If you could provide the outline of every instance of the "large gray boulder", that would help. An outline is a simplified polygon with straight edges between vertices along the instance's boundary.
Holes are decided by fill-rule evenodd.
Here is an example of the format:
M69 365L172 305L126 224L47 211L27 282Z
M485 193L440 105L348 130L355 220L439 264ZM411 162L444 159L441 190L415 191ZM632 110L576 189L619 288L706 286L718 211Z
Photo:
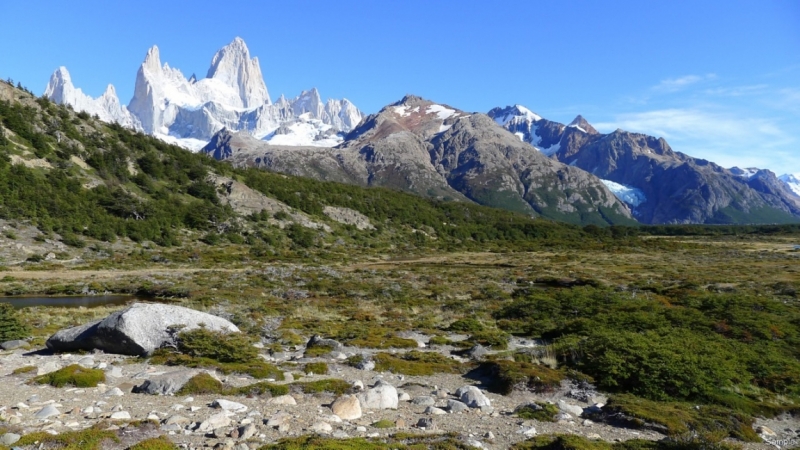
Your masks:
M100 350L109 353L144 356L150 355L153 351L172 341L171 327L180 327L184 330L196 329L202 326L212 331L239 332L238 328L228 320L206 313L179 306L158 304L135 303L129 307L114 313L102 320L71 328L60 330L50 337L46 343L47 347L54 351Z

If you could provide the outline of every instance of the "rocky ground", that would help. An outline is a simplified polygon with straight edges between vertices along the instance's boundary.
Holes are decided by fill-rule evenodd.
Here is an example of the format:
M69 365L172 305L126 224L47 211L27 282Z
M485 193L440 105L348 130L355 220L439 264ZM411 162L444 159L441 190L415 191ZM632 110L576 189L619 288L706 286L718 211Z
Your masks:
M665 437L655 432L619 428L581 418L579 414L593 402L603 399L591 392L580 402L566 384L562 390L546 395L518 392L508 396L498 395L481 390L477 395L488 399L489 407L463 407L462 412L451 412L460 406L453 402L465 397L456 395L459 388L478 383L458 375L405 376L357 369L344 364L341 357L354 354L356 349L349 348L322 358L302 358L303 349L279 355L282 360L296 362L326 361L330 368L330 374L301 376L303 381L337 377L369 390L372 386L390 385L396 392L397 408L367 409L369 401L361 394L362 416L346 421L333 414L331 405L337 398L331 393L307 394L292 391L289 395L274 398L235 396L226 397L202 395L190 397L133 393L134 387L178 373L177 378L185 377L185 369L152 365L140 358L102 353L83 354L53 354L46 351L16 350L4 352L0 359L0 370L5 380L0 386L0 409L3 418L14 434L22 435L36 431L55 433L86 428L101 423L124 430L132 422L151 421L152 425L137 428L118 444L121 449L135 441L164 434L184 448L252 448L287 437L316 433L342 438L387 436L401 430L422 433L454 432L472 445L489 449L502 449L536 434L567 433L610 441L638 438L656 440ZM95 388L54 387L28 383L32 377L75 363L105 370L107 381ZM534 401L552 402L560 407L559 421L555 423L521 419L513 415L514 408ZM791 444L797 424L774 420L764 424L781 433L775 439L784 439ZM256 382L248 377L212 374L228 385L241 386ZM372 425L381 420L392 422L391 428L377 428ZM14 374L15 369L33 365L35 370L22 374ZM756 449L765 444L749 444Z

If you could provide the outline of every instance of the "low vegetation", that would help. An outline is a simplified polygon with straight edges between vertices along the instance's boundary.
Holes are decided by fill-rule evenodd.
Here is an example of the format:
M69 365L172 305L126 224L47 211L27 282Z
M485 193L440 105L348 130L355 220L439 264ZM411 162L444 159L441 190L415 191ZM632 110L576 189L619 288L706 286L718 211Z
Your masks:
M324 449L337 450L413 450L427 448L433 448L439 450L472 450L476 448L465 444L454 434L417 435L405 433L397 433L384 438L354 438L342 439L332 438L315 435L307 435L299 437L281 439L276 443L263 446L258 450L320 450Z
M98 450L104 447L104 442L120 442L114 431L103 430L98 426L87 429L78 431L68 431L53 435L44 431L36 432L22 436L15 445L21 447L36 446L36 448L47 448L61 450Z
M73 364L50 373L42 375L32 379L32 383L44 384L48 384L55 387L72 386L82 388L91 387L95 387L106 380L104 371L99 369L86 368L76 364Z
M467 367L452 359L435 352L408 351L410 352L395 355L387 353L379 353L374 356L376 371L385 371L407 375L431 375L435 373L462 373L466 371Z

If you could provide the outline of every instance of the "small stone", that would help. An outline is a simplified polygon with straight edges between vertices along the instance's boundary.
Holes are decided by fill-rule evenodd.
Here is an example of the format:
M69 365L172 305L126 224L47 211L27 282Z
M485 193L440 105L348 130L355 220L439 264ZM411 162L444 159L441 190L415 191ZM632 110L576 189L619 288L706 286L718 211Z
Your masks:
M17 409L28 409L29 407L28 405L22 402L20 402L15 405L16 410Z
M436 398L443 399L448 398L449 394L449 392L445 389L438 389L432 392L432 393Z
M520 433L527 437L531 437L536 436L537 432L536 428L535 427L532 427L521 430Z
M11 340L0 343L0 347L4 350L13 350L23 348L21 349L26 349L30 348L30 343L24 340Z
M254 436L257 431L257 427L251 423L240 427L238 430L239 434L239 439L244 440L249 439Z
M296 400L292 396L287 394L288 395L283 395L275 397L269 399L266 403L270 405L288 405L292 406L297 404Z
M402 429L404 429L408 427L407 423L404 419L400 418L395 421L395 428Z
M56 407L51 404L45 406L36 413L34 417L38 419L45 419L53 416L57 416L61 414Z
M110 419L115 420L130 420L131 416L129 412L125 411L118 411L111 414Z
M406 402L411 400L411 398L409 394L404 392L398 395L398 400L401 401Z
M778 435L773 430L766 426L759 426L756 430L757 433L764 436L768 436L773 437Z
M476 386L465 386L458 389L456 394L462 402L471 408L480 408L486 406L490 406L490 401Z
M150 421L154 421L159 422L160 420L159 416L151 413L146 418L146 420Z
M435 423L434 422L432 418L420 418L417 423L416 426L419 428L423 428L427 430L432 430L436 429Z
M362 426L355 427L357 432L362 432L362 433L367 431L366 427Z
M447 408L450 413L459 413L467 410L470 408L466 404L460 401L450 399L447 402Z
M586 437L591 440L599 440L603 438L598 434L596 433L591 433L586 435Z
M594 423L594 422L588 419L585 419L582 423L583 426L587 427L591 427Z
M429 406L425 409L424 414L439 415L443 415L447 414L447 412L439 408L433 406Z
M356 380L352 382L352 387L355 389L359 390L363 390L364 389L364 385L362 381L360 380Z
M10 433L6 433L1 437L0 438L0 444L7 446L10 446L20 440L21 436L17 434L8 432Z
M172 415L164 421L164 424L169 425L176 425L183 426L187 425L192 422L191 421L191 420L183 416L179 415Z
M211 416L201 423L197 430L202 432L206 432L230 425L231 420L229 416L230 412L224 410L220 412Z
M412 404L420 406L432 406L435 404L435 400L433 397L427 396L422 396L418 397L414 397L411 401Z
M246 412L249 408L245 405L237 402L230 401L223 399L217 399L212 403L212 407L219 408L228 411L236 413Z
M493 440L495 439L495 435L490 431L486 433L485 433L484 437L488 440Z
M333 427L329 424L325 422L320 421L315 423L311 426L311 431L317 432L318 433L327 434L331 432Z
M90 368L94 367L95 363L94 359L89 356L87 356L82 358L77 361L77 364L85 368Z
M283 373L284 381L290 382L294 381L294 375L290 372L285 372Z
M107 397L118 396L122 396L124 395L123 391L119 388L117 387L113 387L115 388L110 389L104 393L104 396Z
M356 396L350 395L346 395L338 398L331 404L331 409L333 413L342 419L347 420L354 420L360 418L362 415L362 411L360 401Z

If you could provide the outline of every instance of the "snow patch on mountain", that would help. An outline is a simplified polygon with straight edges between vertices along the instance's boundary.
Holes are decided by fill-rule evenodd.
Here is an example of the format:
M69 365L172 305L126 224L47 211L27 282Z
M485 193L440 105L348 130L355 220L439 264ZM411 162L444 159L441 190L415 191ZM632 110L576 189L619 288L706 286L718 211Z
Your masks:
M325 124L320 120L311 118L311 113L306 113L301 115L293 122L283 125L277 130L264 137L263 139L273 145L296 146L309 146L332 147L341 143L343 139L331 125Z
M800 172L795 174L785 174L778 177L779 180L786 184L789 189L797 195L800 196Z
M432 104L427 107L426 113L431 114L436 114L440 120L445 120L456 114L456 111L437 104Z
M746 179L750 179L751 178L758 173L760 169L756 168L744 168L744 169L737 167L733 167L729 169L734 175L739 176Z
M560 142L556 143L551 146L547 148L541 148L535 145L534 146L535 148L547 156L550 156L554 154L560 150Z
M495 122L502 126L504 126L510 122L513 121L517 123L528 122L536 122L543 118L521 105L516 105L511 109L507 110L503 115L494 117Z
M634 208L647 201L647 199L643 191L637 188L625 185L608 180L601 179L601 182L619 199Z

